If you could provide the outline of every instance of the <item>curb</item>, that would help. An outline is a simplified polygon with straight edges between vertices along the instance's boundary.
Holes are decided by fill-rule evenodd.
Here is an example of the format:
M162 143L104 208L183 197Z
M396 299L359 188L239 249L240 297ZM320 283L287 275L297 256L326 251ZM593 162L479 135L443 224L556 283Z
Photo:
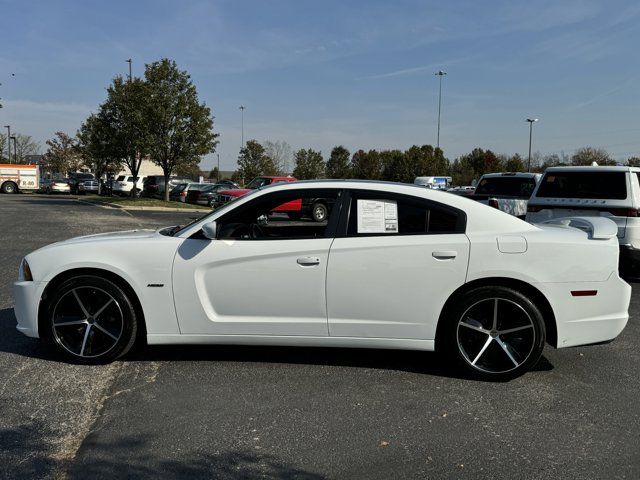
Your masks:
M106 202L80 200L82 199L76 199L78 202L99 207L116 209L128 211L151 211L174 212L179 212L192 213L196 212L205 214L210 212L206 209L173 208L168 207L146 206L124 206L113 204Z

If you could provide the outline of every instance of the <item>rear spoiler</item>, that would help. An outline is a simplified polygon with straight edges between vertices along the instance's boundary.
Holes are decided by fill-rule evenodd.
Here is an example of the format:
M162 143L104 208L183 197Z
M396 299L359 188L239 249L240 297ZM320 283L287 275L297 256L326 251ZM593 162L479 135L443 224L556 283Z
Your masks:
M611 239L616 237L618 232L618 228L615 222L609 219L601 217L566 217L564 218L556 218L538 223L540 225L546 225L555 227L574 228L587 232L590 239L603 240Z

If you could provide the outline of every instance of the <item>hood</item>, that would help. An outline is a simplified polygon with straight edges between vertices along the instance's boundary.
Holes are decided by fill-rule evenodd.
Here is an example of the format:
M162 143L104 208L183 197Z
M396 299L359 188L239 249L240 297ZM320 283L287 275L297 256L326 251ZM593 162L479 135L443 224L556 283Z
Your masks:
M133 240L145 238L150 238L159 235L158 230L145 229L143 230L131 230L127 231L113 232L89 235L72 238L51 244L41 248L40 250L46 249L50 247L63 245L78 244L99 241L124 240Z
M239 197L244 195L252 191L251 189L231 189L229 190L225 190L218 192L219 194L224 195Z

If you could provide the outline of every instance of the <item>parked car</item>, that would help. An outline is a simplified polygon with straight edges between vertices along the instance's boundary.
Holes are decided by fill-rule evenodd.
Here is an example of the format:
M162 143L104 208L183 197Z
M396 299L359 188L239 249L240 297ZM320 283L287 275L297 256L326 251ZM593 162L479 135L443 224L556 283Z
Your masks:
M170 193L170 200L185 203L188 193L194 191L200 191L209 186L211 184L199 183L192 183L180 183L173 187Z
M132 190L134 186L134 177L130 175L119 175L113 182L113 194L124 196L130 196ZM139 177L136 182L137 196L139 196L143 189L145 177Z
M99 190L99 181L95 180L87 180L78 184L78 194L84 195L87 193L91 193L98 194Z
M524 219L527 212L527 204L542 174L521 172L515 173L510 172L508 173L493 173L483 175L480 179L473 194L468 197L510 214L519 218Z
M452 181L452 177L446 176L422 176L414 178L414 184L428 188L436 189L441 190L447 190Z
M63 193L70 194L71 190L68 178L56 177L58 178L54 178L42 179L40 183L40 190L44 193L48 194L59 193Z
M185 202L192 204L207 205L205 206L213 207L218 193L229 188L228 184L205 184L204 188L189 190L185 198Z
M255 178L248 184L246 188L237 188L220 191L216 197L212 207L217 208L227 203L247 194L253 190L261 188L269 185L273 185L279 183L285 183L297 181L296 178L289 176L260 176ZM301 211L301 205L299 204L283 205L278 211L283 212L289 212L294 216Z
M235 182L229 179L223 179L218 182L215 183L225 185L228 187L226 188L232 188L236 189L241 187Z
M40 337L65 358L81 363L105 363L123 356L143 334L148 344L204 344L292 345L437 350L468 373L488 380L506 380L526 372L539 361L546 341L558 348L612 341L627 324L631 287L617 275L618 247L615 224L606 218L582 217L538 227L469 199L410 185L349 181L285 183L255 191L185 226L92 235L59 242L36 250L23 258L14 288L17 329L29 337ZM268 213L287 203L314 198L332 199L336 204L327 223L268 219Z
M527 210L526 220L533 223L574 216L608 218L617 224L617 236L620 246L620 275L632 279L640 279L640 184L638 179L640 175L640 168L634 167L615 166L609 167L598 166L594 167L552 167L547 169L541 181L531 197Z
M68 182L70 187L70 193L75 194L79 193L78 185L86 180L94 180L95 176L91 173L78 172L74 172L69 174L68 178Z
M165 188L165 177L160 175L147 176L143 185L142 196L151 197L164 198ZM188 179L175 176L169 178L169 191L177 185L181 183L191 183L194 181Z
M472 186L459 186L457 187L449 188L446 192L450 193L463 196L469 196L474 194L476 187Z

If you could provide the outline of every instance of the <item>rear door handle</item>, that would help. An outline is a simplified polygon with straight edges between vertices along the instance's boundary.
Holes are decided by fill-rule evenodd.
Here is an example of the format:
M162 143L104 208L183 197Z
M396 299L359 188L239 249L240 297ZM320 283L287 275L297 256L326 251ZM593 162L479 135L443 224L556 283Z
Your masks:
M318 265L320 262L320 258L316 257L301 257L297 259L297 263L302 266L309 266Z
M448 260L453 259L457 256L457 252L455 251L435 251L431 253L433 257L438 260Z

